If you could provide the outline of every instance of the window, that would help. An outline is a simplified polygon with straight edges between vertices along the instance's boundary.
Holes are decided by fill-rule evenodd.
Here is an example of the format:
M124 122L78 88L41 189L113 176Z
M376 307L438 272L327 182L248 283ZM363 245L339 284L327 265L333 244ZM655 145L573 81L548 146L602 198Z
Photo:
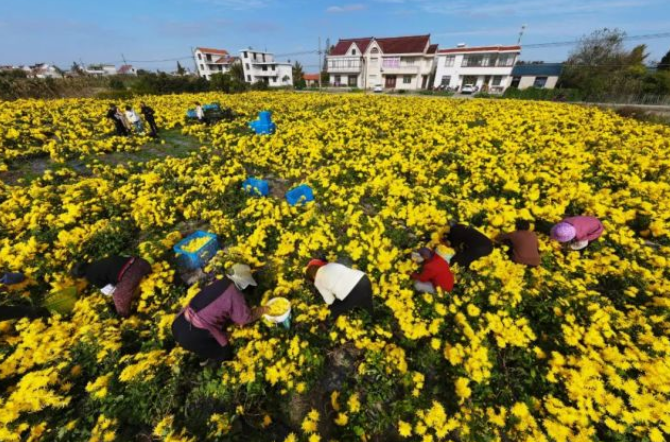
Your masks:
M379 49L377 48L372 48L371 50L371 54L377 54L379 53Z
M206 57L207 61L209 62L213 61L212 60L211 54L207 54Z
M275 71L275 65L272 65L272 69L270 70Z
M267 71L267 66L262 66L262 70L265 71Z
M204 71L205 69L204 64L200 64L200 69Z
M198 59L201 60L202 60L202 54L198 53Z
M403 84L410 84L412 80L412 76L408 75L404 75L406 76L403 76Z
M338 85L341 83L341 77L340 75L336 75L335 78L335 84Z
M250 82L251 82L251 76L249 75L247 75L247 81Z
M360 69L361 63L360 59L354 59L348 58L350 59L339 59L329 60L329 69L339 69L353 71L357 71Z
M372 57L370 60L370 66L377 66L378 64L378 57Z
M357 85L357 83L358 77L352 75L348 77L348 86L352 87L356 87Z
M502 76L493 76L492 81L492 86L500 86L502 82Z
M482 54L470 54L464 56L462 64L463 67L482 67L484 64L484 55Z
M515 56L515 54L500 54L497 58L497 62L496 66L512 66L514 62Z
M544 88L546 85L548 78L549 77L536 77L534 81L533 87L538 88Z
M262 61L265 62L266 61L265 54L263 54L262 57Z
M445 66L448 67L453 67L455 63L455 55L449 55L445 57Z
M451 76L443 76L441 80L441 86L445 87L449 87L451 80Z
M398 68L400 64L400 57L390 57L386 58L383 58L382 63L382 67L387 68Z
M409 66L413 66L415 61L415 58L405 58L401 60L405 65Z
M247 64L245 64L245 68L246 70L250 70L250 66L247 62Z
M248 54L245 50L245 52L243 52L243 58L248 58Z
M352 49L352 55L357 55L357 53L356 49Z

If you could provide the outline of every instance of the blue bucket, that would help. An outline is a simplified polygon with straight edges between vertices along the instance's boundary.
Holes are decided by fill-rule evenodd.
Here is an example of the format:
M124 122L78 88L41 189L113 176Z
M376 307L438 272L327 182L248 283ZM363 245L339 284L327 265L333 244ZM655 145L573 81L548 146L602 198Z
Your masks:
M214 256L219 249L219 247L216 235L208 232L200 231L196 231L176 244L172 249L178 254L177 261L178 265L186 269L191 270L204 267L207 262ZM182 248L192 240L203 237L207 237L211 239L195 252L188 252Z
M314 195L311 187L305 184L303 184L292 189L286 193L286 198L289 205L293 206L309 202L314 201Z
M251 178L247 178L242 185L242 189L246 192L253 195L260 196L267 196L269 193L269 185L267 181L261 179Z

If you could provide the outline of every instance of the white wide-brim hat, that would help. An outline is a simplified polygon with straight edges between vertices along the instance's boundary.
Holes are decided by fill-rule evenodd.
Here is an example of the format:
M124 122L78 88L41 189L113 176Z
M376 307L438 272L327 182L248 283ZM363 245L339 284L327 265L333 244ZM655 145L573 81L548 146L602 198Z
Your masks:
M236 263L229 269L228 278L232 280L238 288L242 290L246 289L249 285L258 286L252 275L250 267L248 265Z
M589 243L589 241L585 240L581 240L583 241L575 241L570 244L570 248L573 250L581 250L585 248Z

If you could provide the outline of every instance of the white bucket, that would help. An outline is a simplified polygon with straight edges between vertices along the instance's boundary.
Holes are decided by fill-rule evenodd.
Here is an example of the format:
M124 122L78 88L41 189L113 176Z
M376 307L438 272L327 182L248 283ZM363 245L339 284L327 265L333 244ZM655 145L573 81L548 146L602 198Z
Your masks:
M287 311L281 315L277 316L272 316L268 314L264 314L264 319L269 322L276 324L280 324L287 320L290 316L291 312L291 307L290 302L288 299L281 297L276 297L269 300L266 304L266 306L270 306L275 303L279 301L284 300L289 303L289 307Z

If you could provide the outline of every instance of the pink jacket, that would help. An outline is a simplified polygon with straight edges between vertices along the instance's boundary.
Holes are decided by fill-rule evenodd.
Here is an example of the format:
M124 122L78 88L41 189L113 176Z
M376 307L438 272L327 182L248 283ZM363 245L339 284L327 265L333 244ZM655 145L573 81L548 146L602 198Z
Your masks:
M574 239L578 241L584 241L582 240L592 241L600 237L604 231L604 227L600 221L596 217L588 216L578 216L564 219L563 221L572 225L576 230L576 235Z

